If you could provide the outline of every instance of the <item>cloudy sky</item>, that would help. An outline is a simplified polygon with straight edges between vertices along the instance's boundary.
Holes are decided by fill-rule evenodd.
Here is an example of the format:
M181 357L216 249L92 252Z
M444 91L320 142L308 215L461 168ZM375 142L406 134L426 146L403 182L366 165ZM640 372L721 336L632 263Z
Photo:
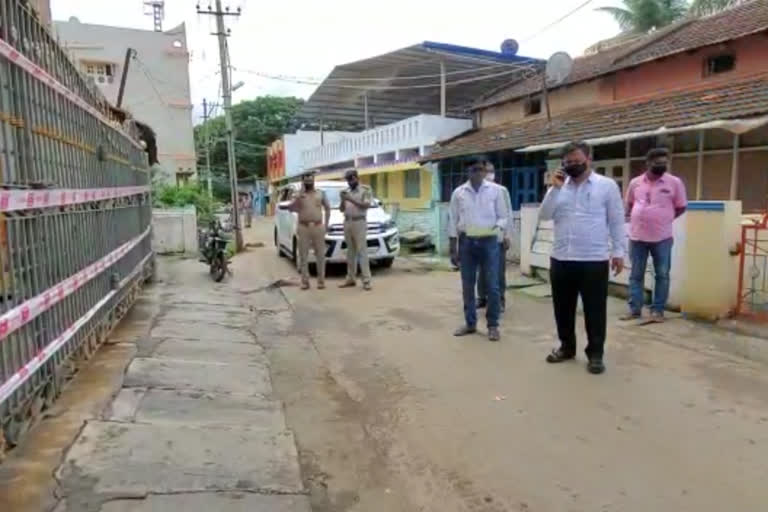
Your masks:
M257 77L248 71L284 75L322 78L336 65L372 56L427 40L493 50L498 50L503 39L514 38L520 42L519 55L546 58L556 51L567 51L573 56L580 55L590 44L618 33L618 27L609 16L594 11L596 7L617 4L616 0L475 0L468 2L451 2L443 0L223 0L223 6L242 9L242 16L227 21L232 33L230 40L234 81L244 81L245 85L235 92L234 102L264 94L309 96L315 87ZM196 14L196 0L166 0L164 28L169 29L186 22L191 57L190 70L195 113L199 114L202 98L216 99L219 90L218 53L212 17ZM152 30L152 18L144 15L143 0L51 0L54 20L66 20L75 15L82 22ZM201 8L207 8L211 0L200 0ZM575 13L558 22L563 17L581 6Z

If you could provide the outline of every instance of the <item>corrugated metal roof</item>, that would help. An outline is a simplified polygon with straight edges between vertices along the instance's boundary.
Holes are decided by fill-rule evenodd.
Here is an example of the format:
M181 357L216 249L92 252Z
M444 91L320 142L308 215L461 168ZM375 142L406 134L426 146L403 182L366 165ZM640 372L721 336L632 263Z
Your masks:
M447 88L447 114L453 117L468 117L470 104L483 92L508 82L510 77L534 66L540 68L544 64L540 60L477 49L432 42L425 42L371 58L337 66L315 91L299 112L298 117L305 120L319 121L364 127L364 95L367 91L369 116L375 125L383 125L420 114L440 114L440 61L445 65Z

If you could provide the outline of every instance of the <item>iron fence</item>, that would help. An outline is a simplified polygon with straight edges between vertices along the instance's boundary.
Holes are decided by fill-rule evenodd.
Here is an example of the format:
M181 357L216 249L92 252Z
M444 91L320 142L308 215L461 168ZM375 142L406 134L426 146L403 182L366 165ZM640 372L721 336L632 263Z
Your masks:
M149 230L151 215L147 159L135 126L107 103L96 87L86 79L22 0L0 0L0 428L0 458L5 440L13 444L37 414L57 396L74 360L88 358L134 299L152 264Z

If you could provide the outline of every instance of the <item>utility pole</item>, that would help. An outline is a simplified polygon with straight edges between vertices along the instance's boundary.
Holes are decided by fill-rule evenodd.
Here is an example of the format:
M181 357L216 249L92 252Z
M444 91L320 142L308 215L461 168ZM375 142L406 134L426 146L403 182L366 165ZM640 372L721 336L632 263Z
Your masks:
M242 13L240 7L234 12L230 12L229 7L222 9L222 0L215 0L215 10L201 10L198 3L197 10L198 14L215 15L216 23L216 31L213 35L217 36L219 45L221 74L222 78L222 94L224 106L229 171L231 186L232 218L235 235L236 252L240 252L243 248L243 240L239 217L236 162L232 116L231 111L232 96L230 74L230 68L227 44L227 38L229 33L225 27L224 22L224 16L238 16Z
M207 123L210 116L209 106L205 97L203 100L203 109L204 131L206 154L206 167L207 187L209 198L212 198L212 178L210 162L210 153L211 149L210 144L210 127Z
M126 85L128 72L130 64L131 57L135 55L135 50L128 48L126 52L118 94L116 106L121 109L125 89Z

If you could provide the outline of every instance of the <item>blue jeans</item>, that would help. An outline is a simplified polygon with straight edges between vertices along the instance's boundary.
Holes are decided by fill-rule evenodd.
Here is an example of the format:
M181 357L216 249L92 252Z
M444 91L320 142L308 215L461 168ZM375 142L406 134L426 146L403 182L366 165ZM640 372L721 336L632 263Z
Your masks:
M644 277L646 269L648 256L650 254L653 260L655 279L655 284L651 309L653 313L663 314L669 294L670 280L669 276L670 270L673 238L657 242L630 241L631 272L629 282L629 303L630 313L640 316L644 301Z
M486 312L487 324L490 329L499 327L500 303L500 294L498 273L499 269L498 260L500 256L499 250L500 246L495 236L478 238L472 238L461 235L459 239L459 256L462 285L465 320L467 327L475 327L477 323L475 288L479 268L483 268L487 292L487 307Z

